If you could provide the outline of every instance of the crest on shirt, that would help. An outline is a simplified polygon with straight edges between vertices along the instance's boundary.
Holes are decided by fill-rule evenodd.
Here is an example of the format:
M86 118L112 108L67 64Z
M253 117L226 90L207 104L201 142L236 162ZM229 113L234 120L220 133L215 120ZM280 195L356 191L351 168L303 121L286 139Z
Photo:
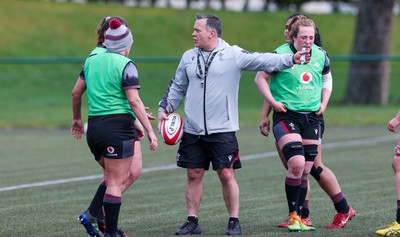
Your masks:
M221 52L218 53L219 59L220 60L222 60L224 54Z

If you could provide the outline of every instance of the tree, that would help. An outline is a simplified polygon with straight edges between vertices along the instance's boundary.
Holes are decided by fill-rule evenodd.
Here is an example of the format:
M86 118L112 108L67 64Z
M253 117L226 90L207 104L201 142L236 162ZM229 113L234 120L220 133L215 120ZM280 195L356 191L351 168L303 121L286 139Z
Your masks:
M384 59L390 52L391 39L393 16L393 12L395 0L364 0L359 2L358 14L357 18L355 36L351 55L354 56L350 63L350 68L348 73L347 86L345 95L343 102L349 104L386 104L388 99L388 87L390 68L389 61Z
M226 0L221 0L222 6L221 10L226 10Z
M245 0L245 3L243 7L243 11L247 11L249 7L249 0Z

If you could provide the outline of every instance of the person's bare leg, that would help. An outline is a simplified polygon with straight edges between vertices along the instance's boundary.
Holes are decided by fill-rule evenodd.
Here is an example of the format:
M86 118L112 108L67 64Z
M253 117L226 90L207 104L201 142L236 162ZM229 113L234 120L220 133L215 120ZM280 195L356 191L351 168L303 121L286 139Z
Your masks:
M314 165L317 170L312 173L312 174L322 189L326 192L329 197L331 197L341 192L341 189L338 181L334 173L327 167L323 164L322 159L322 152L321 145L319 145L318 148L318 154L316 158L315 157Z
M141 145L139 141L136 141L134 144L134 155L131 164L129 172L128 179L123 183L122 192L123 193L141 176L142 172L142 156Z
M129 171L131 164L133 156L132 157L121 159L112 159L106 158L104 159L105 169L105 173L107 188L104 196L103 203L104 210L105 214L106 224L106 228L105 233L112 235L117 233L118 221L119 217L120 207L122 203L122 197L123 183L127 180L129 175Z
M222 191L226 206L228 210L229 215L232 217L238 217L239 213L239 187L237 182L235 178L234 170L231 168L224 168L226 169L221 169L217 170L219 178L221 182L222 186Z
M202 181L205 171L204 169L194 169L188 168L187 171L187 178L185 194L186 198L187 211L187 215L190 216L197 216L198 214L201 201L203 194L203 186Z

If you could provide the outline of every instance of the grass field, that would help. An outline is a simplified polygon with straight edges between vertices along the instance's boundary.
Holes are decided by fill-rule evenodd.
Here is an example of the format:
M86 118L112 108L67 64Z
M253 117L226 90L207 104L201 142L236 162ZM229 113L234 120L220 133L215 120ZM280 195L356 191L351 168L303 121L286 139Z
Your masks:
M395 220L396 202L394 178L391 163L396 136L387 132L384 126L398 110L399 62L393 62L389 95L389 106L344 106L340 104L346 86L348 62L332 60L334 89L331 101L325 114L326 126L323 160L336 174L346 198L358 213L344 230L328 230L323 227L331 222L335 212L331 201L313 179L310 206L312 219L317 229L314 233L292 234L275 226L288 215L283 183L285 172L275 152L272 138L265 139L259 134L257 126L260 117L262 101L253 81L255 73L244 73L241 81L239 105L241 129L238 133L243 168L236 172L241 191L241 206L240 215L244 236L374 236L374 231ZM67 129L71 122L71 91L82 63L30 64L0 64L2 86L0 90L0 147L1 156L0 175L0 211L1 221L0 236L43 237L85 236L84 228L76 220L78 215L86 209L99 183L101 171L93 159L84 140L74 140ZM133 27L135 42L131 57L179 57L187 49L194 46L190 37L196 10L129 8L116 5L56 3L51 1L24 0L1 0L0 5L0 20L7 23L6 33L0 38L2 58L85 58L94 45L94 31L99 20L106 15L123 15ZM124 195L120 221L120 226L131 236L171 236L185 219L184 189L186 176L184 170L175 168L176 145L172 147L161 144L157 152L147 150L148 142L142 144L144 174ZM270 51L282 42L282 26L290 12L264 13L211 12L219 15L224 23L224 39L253 51ZM222 198L220 184L215 172L209 170L204 181L204 195L200 212L200 222L205 236L216 236L224 234L227 222L227 214ZM325 49L332 55L346 55L350 53L355 15L310 15L316 21L323 36ZM142 85L141 96L144 102L154 112L178 64L174 63L138 63ZM400 17L396 15L393 33L393 39L400 35ZM400 54L400 40L392 41L393 56Z
M356 216L343 230L328 230L323 227L330 223L335 213L331 201L312 179L311 184L311 217L317 229L314 233L300 233L292 234L275 226L286 217L287 211L283 183L285 172L276 155L271 138L263 138L256 127L244 127L238 132L243 168L236 172L241 191L241 204L240 215L244 236L374 236L374 231L393 221L395 217L396 200L393 172L391 168L392 152L396 137L381 126L371 127L364 126L338 127L327 127L324 139L323 161L335 172L347 200L356 209ZM44 237L85 236L84 228L76 220L78 215L86 208L100 180L100 170L88 150L85 140L74 140L66 129L2 129L0 133L0 149L2 153L2 164L0 168L0 213L2 225L0 236L39 236ZM142 142L144 172L141 178L124 194L120 222L120 226L131 236L172 236L174 232L185 220L184 187L185 181L185 170L175 168L175 154L177 147L161 144L157 152L149 152L147 140ZM203 229L203 235L210 236L223 235L227 222L227 214L222 198L220 184L214 171L208 171L204 181L204 195L200 211L200 222Z
M149 57L180 57L185 50L193 47L191 36L195 14L198 10L161 9L124 7L116 4L74 4L66 2L27 0L1 0L0 5L0 21L7 22L7 34L3 34L0 40L2 47L1 58L12 59L31 58L42 59L85 58L95 45L95 30L100 19L108 15L120 15L125 17L132 28L135 40L130 57L134 59ZM71 122L71 92L83 63L31 63L0 63L0 80L2 84L0 91L0 128L67 128ZM399 62L392 62L391 77L389 88L389 106L344 106L340 103L346 89L348 61L332 60L332 72L334 79L333 91L326 115L327 125L383 125L398 111L400 79ZM281 44L283 39L283 24L292 12L250 12L208 11L221 17L224 29L223 38L231 44L236 44L251 51L271 51ZM310 15L317 23L324 42L324 47L331 57L350 55L356 16L343 14L321 15ZM160 63L150 63L138 62L141 87L141 97L146 105L151 107L153 112L157 112L157 104L164 94L168 84L176 69L178 62ZM239 93L240 119L242 126L257 126L262 105L261 96L254 85L254 72L245 72L242 77L241 85ZM393 39L400 38L400 15L394 17ZM400 40L392 40L392 55L400 55Z

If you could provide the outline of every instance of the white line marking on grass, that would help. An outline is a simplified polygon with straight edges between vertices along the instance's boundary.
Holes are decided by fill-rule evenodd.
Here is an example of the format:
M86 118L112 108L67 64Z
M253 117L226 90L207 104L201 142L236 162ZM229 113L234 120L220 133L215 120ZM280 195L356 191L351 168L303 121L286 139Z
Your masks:
M328 149L340 147L348 147L355 146L372 145L389 141L396 141L397 135L387 136L377 137L339 142L335 142L323 144L323 149ZM0 188L0 192L20 189L58 184L77 182L81 181L98 179L102 178L102 175L92 175L90 176L85 176L73 178L55 180L51 181L47 181L35 183L12 186ZM267 152L263 153L253 154L242 156L239 158L242 160L251 160L276 156L278 152ZM178 168L175 163L170 165L166 165L154 167L147 168L143 168L142 172L144 173L161 171L164 170L170 170Z
M60 184L88 180L98 179L102 177L102 175L92 175L90 176L86 176L73 178L56 180L51 181L47 181L35 183L12 186L0 188L0 192L26 188L44 186L56 184Z

